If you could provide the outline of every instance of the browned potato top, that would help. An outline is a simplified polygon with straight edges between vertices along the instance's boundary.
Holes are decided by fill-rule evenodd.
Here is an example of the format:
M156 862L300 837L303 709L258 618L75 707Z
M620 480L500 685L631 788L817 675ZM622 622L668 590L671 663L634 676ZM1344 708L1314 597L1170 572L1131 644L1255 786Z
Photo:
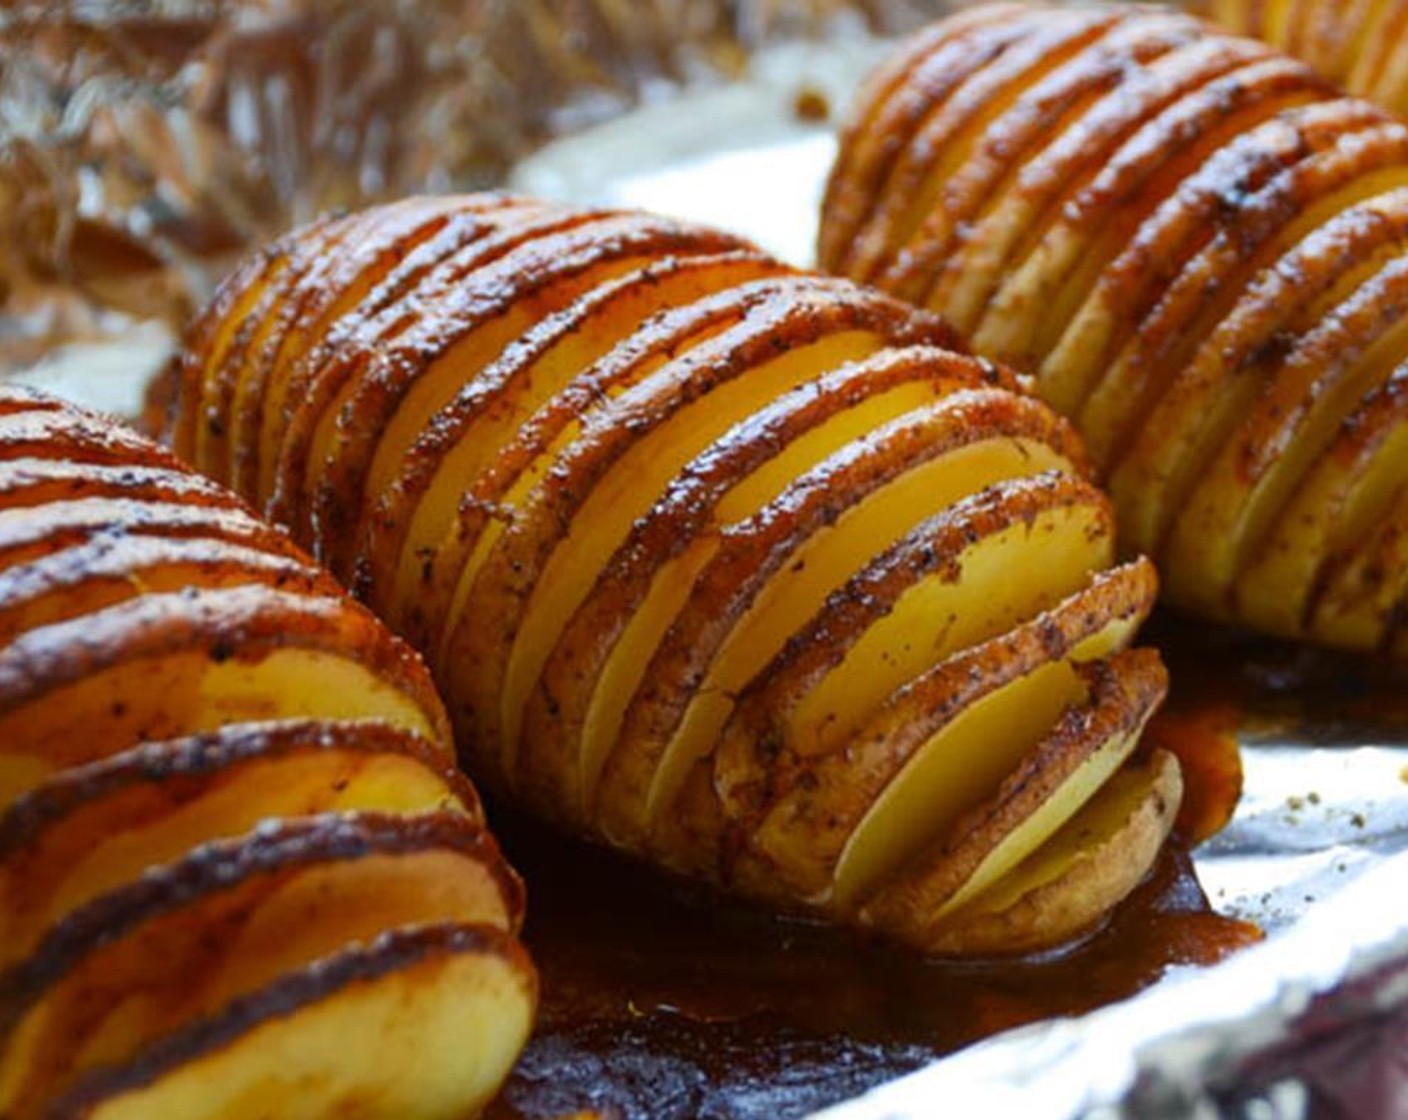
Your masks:
M1181 606L1293 637L1398 656L1408 653L1408 560L1401 543L1408 512L1408 412L1389 403L1408 354L1408 125L1330 84L1348 72L1408 83L1408 40L1395 32L1408 7L1228 2L1217 10L1242 16L1308 57L1339 44L1349 53L1323 75L1263 44L1222 34L1192 16L1145 7L991 5L966 12L925 31L870 80L853 110L826 193L819 249L824 267L889 291L942 316L976 352L1030 374L1043 397L1078 426L1116 506L1124 550L1149 554L1159 566L1168 598Z
M778 906L865 925L924 949L1014 951L1056 943L1091 927L1143 875L1169 826L1167 770L1125 765L1164 688L1156 657L1123 657L1155 591L1147 564L1114 572L1112 509L1088 480L1088 456L1073 430L1004 369L956 352L949 327L878 293L788 268L727 234L648 215L568 208L502 195L419 199L309 226L235 272L191 331L163 389L171 445L280 521L427 656L446 699L464 763L477 779L574 831ZM1094 803L1117 771L1133 793L1100 818L1147 824L1098 890L1083 888L1085 848L1047 846L1068 818ZM1053 870L992 913L992 889L972 887L958 923L944 909L968 883L943 857L964 817L1002 803L1008 827L991 829L982 875L997 888L1039 851ZM1041 794L1013 803L1003 782L1034 767L1046 774ZM990 926L1009 936L970 942L964 931ZM896 893L914 878L933 883L953 887ZM770 811L810 792L804 812Z
M536 1001L535 976L517 941L524 889L489 835L475 790L454 768L448 719L422 660L279 530L260 520L230 491L194 474L161 448L114 423L0 383L0 1113L6 1117L77 1116L242 1120L262 1092L276 1113L333 1114L355 1095L373 1102L356 1115L394 1120L468 1115L490 1099L526 1039ZM193 1068L212 1078L197 1092L184 1087ZM417 993L432 974L442 989L429 999ZM358 1044L385 1058L373 1064L357 1058Z

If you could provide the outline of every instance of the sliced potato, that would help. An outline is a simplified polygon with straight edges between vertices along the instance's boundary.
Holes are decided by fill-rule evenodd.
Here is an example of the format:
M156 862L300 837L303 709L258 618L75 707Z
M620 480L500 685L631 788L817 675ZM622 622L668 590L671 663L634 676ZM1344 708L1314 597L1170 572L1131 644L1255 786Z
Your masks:
M410 956L369 954L358 945L422 945L440 956L461 1007L441 1025L479 1024L473 1038L417 1035L418 1051L377 1067L393 1082L456 1049L453 1066L435 1066L425 1114L390 1111L374 1097L361 1101L359 1115L412 1120L449 1104L480 1105L506 1075L529 1027L535 998L533 973L514 941L522 915L522 888L486 832L474 789L452 769L448 720L423 663L278 530L259 520L230 492L190 473L170 455L112 423L0 383L0 1115L20 1118L77 1114L101 1101L123 1108L147 1089L180 1081L185 1064L238 1054L241 1069L272 1061L256 1028L270 1019L294 1025L277 1044L311 1056L304 1072L359 1084L346 1051L330 1051L311 1008L384 971L391 992ZM242 326L203 321L195 333L232 363L226 371L190 365L191 382L168 394L175 413L206 427L191 445L234 470L246 434L231 435L222 414L239 406L249 371L282 339L289 294L325 274L320 254L303 248L297 266L247 270L236 281L280 284L227 305L257 309ZM293 1085L277 1105L281 1113L314 1115L327 1099L313 1084ZM187 1117L239 1114L238 1091L227 1101L175 1105ZM324 244L341 246L363 227L349 219ZM281 1019L291 1000L310 1003L309 1018ZM385 1014L366 1030L397 1035Z
M408 650L347 600L295 596L256 586L216 591L149 595L25 634L0 650L0 803L6 803L53 771L117 753L142 742L210 730L238 721L305 716L379 717L432 738L444 738L439 705ZM83 733L99 719L106 730L102 737Z
M620 724L607 713L621 712L643 680L650 660L688 596L694 580L721 547L721 534L775 500L784 488L868 432L958 390L987 384L978 364L928 347L888 349L864 361L846 364L819 380L790 391L739 423L682 472L684 481L674 487L634 526L560 636L528 701L518 778L526 796L556 798L586 814L586 789L593 786Z
M1349 3L1333 3L1329 0L1302 0L1302 4L1254 2L1250 0L1201 0L1194 7L1233 33L1257 37L1311 64L1326 77L1402 116L1408 115L1408 51L1403 48L1408 27L1408 4L1400 0L1353 0Z
M914 528L919 510L943 508L1002 480L1029 477L1046 469L1063 470L1079 452L1049 414L1008 396L956 393L929 409L895 420L801 476L764 508L730 529L653 658L631 703L619 717L620 731L596 786L599 813L610 835L630 836L665 818L691 767L712 749L732 710L734 696L755 678L858 569ZM699 681L693 690L678 682Z
M1010 876L1016 867L1037 851L1099 791L1134 752L1143 726L1168 687L1162 665L1149 651L1133 650L1121 653L1109 662L1096 661L1072 667L1078 691L1065 694L1066 703L1054 726L1004 779L995 793L949 824L945 843L925 853L895 882L884 884L865 907L871 917L884 913L895 924L910 919L923 925L942 924L947 917ZM1178 809L1177 799L1167 810L1170 822ZM1147 864L1139 869L1136 880L1147 870Z
M1148 875L1172 828L1182 791L1179 767L1170 754L1158 751L1150 761L1124 767L1046 844L993 887L950 914L940 927L921 926L912 941L943 955L1007 955L1035 950L1049 943L1048 929L1061 929L1068 939L1094 932L1116 903Z
M475 793L432 742L381 722L300 720L236 725L203 735L152 743L58 775L22 796L0 820L0 971L28 953L41 933L64 914L154 868L178 861L187 851L207 841L242 835L269 818L290 818L353 810L412 812L452 809L482 822Z
M523 949L497 928L469 925L442 925L390 932L366 947L355 947L303 971L286 975L211 1019L161 1039L123 1065L98 1071L80 1082L54 1107L54 1115L91 1117L95 1120L240 1120L263 1113L384 1120L399 1117L450 1120L477 1114L496 1092L503 1075L527 1040L537 991Z
M1110 506L1088 483L1089 461L1074 431L1005 370L953 352L954 331L941 320L842 281L797 273L727 235L645 216L501 198L429 201L414 268L387 260L406 219L386 210L349 219L369 239L363 265L337 265L319 232L275 274L235 282L265 288L248 344L196 342L196 357L174 372L232 433L207 467L289 526L430 659L470 770L502 794L583 835L786 908L862 925L862 905L948 844L948 825L1004 791L1014 772L1048 763L1053 768L1007 811L1013 827L985 830L979 894L1001 885L1112 777L1163 693L1149 656L1124 656L1154 592L1147 563L1116 570ZM859 267L888 270L896 230L937 251L984 223L1017 181L1002 153L1039 153L1075 122L1131 163L1127 180L1097 188L1153 205L1163 181L1130 147L1140 127L1190 99L1211 120L1209 82L1247 70L1246 121L1308 99L1300 70L1253 47L1201 50L1193 23L1162 13L1151 36L1114 11L1078 8L1057 16L1011 7L964 15L924 39L871 84L865 122L850 129L857 185L839 170L828 192L847 224L827 250ZM1004 253L1027 258L1066 198L1097 170L1068 148L1051 158ZM1099 112L1106 85L1141 64L1159 71L1123 114ZM1095 693L1122 733L1080 737L1068 728ZM914 943L909 915L894 931ZM980 303L980 288L948 286Z
M843 747L815 756L805 743L784 744L759 782L763 794L732 872L734 880L754 891L781 880L812 897L862 893L872 865L905 861L905 850L919 851L926 833L932 836L992 791L1056 717L1080 684L1071 663L1096 660L1125 645L1151 609L1157 588L1152 567L1145 561L1098 575L1085 588L1022 625L954 655L895 692ZM739 740L768 743L769 696L761 693L742 702L720 755ZM1030 715L1026 736L1011 718L1013 711Z
M283 976L336 953L345 945L371 942L384 930L460 921L514 929L521 906L521 887L502 870L487 832L459 814L415 816L368 814L322 817L262 830L247 838L204 845L182 860L76 910L39 942L32 955L0 977L6 1015L0 1022L0 1107L15 1117L31 1116L86 1071L130 1061L151 1043L207 1017Z
M944 316L976 352L1032 375L1045 400L1078 425L1116 505L1123 551L1149 553L1165 572L1165 597L1183 608L1293 636L1364 650L1391 648L1408 576L1381 568L1406 562L1387 534L1370 537L1363 525L1391 499L1392 470L1327 464L1329 449L1354 443L1348 431L1408 361L1408 329L1402 325L1408 250L1402 227L1408 184L1408 125L1333 85L1353 73L1352 89L1408 90L1408 5L1370 0L1337 9L1322 0L1212 0L1216 16L1331 67L1323 75L1256 42L1220 35L1191 16L1133 6L1096 9L1102 22L1085 23L1067 7L999 7L979 21L965 15L921 33L866 89L844 134L823 208L820 242L829 266ZM925 66L941 58L951 81L939 81Z

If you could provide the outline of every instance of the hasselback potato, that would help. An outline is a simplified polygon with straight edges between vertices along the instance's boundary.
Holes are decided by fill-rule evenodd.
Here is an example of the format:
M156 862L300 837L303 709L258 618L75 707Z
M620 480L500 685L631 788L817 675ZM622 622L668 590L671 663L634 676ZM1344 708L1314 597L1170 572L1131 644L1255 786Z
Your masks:
M1170 11L1108 7L1036 8L1000 5L966 12L922 34L869 81L845 133L824 204L820 250L825 268L864 280L941 314L979 353L1032 374L1042 395L1080 427L1117 508L1124 549L1153 556L1171 602L1280 635L1408 656L1403 620L1408 580L1408 416L1403 375L1408 359L1408 128L1378 109L1340 93L1304 65Z
M508 195L411 201L313 225L236 270L195 325L164 389L174 448L280 521L427 655L452 714L466 766L492 788L577 832L774 905L865 925L933 952L1015 951L1055 943L1091 926L1144 875L1166 835L1182 789L1176 761L1135 753L1140 730L1165 690L1157 655L1128 647L1156 592L1146 561L1112 568L1113 522L1073 431L1001 369L947 350L950 334L935 320L844 282L795 272L729 235L646 215L558 207Z
M228 1120L270 1115L461 1120L494 1093L527 1037L536 1000L535 976L517 940L523 890L488 834L474 790L456 770L447 719L423 663L285 536L146 439L52 399L0 383L0 1116Z
M1358 0L1349 4L1332 0L1193 0L1186 7L1199 14L1206 15L1231 33L1256 37L1310 64L1320 73L1353 93L1374 101L1400 115L1408 115L1408 2L1404 0Z

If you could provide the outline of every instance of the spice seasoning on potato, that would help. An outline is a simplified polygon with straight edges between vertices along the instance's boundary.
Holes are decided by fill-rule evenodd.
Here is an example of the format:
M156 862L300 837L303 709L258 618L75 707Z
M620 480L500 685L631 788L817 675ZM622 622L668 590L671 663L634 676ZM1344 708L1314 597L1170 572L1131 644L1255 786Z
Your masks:
M291 542L227 492L116 424L15 387L0 385L0 1114L19 1120L43 1116L201 1120L338 1112L397 1120L473 1114L494 1094L526 1040L536 1003L536 977L518 940L524 890L487 831L475 789L455 770L446 715L421 660Z
M1403 658L1408 652L1403 620L1408 593L1408 418L1402 375L1408 354L1408 126L1265 45L1221 34L1191 16L1155 9L1090 6L1050 8L997 4L968 11L927 30L870 81L852 113L824 202L820 251L826 269L871 283L941 315L976 351L1030 374L1043 397L1078 425L1116 506L1123 550L1155 559L1170 603L1277 634Z
M502 795L577 833L783 909L826 916L938 954L1022 953L1087 933L1145 876L1170 829L1182 789L1176 761L1136 745L1166 686L1157 655L1129 647L1156 594L1149 563L1116 564L1111 504L1090 482L1086 453L1074 431L1003 369L956 352L946 326L880 294L788 268L730 235L649 215L575 209L502 194L417 200L311 226L235 273L192 329L164 387L172 446L277 519L426 655L447 702L467 769Z

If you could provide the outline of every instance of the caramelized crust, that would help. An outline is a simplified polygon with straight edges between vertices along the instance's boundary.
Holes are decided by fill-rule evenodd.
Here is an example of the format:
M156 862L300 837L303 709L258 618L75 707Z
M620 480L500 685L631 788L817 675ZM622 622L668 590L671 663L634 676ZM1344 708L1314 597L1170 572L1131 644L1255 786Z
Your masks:
M475 790L454 768L448 717L420 658L232 492L191 472L166 452L118 425L0 383L0 1114L18 1120L60 1115L140 1115L145 1120L243 1120L259 1086L281 1085L273 1111L316 1114L364 1092L370 1116L394 1120L475 1113L495 1092L528 1036L537 983L517 941L524 891L487 832ZM236 407L239 373L200 369L202 403L189 410L192 451L237 464L219 411ZM259 298L228 294L220 305L245 320L199 319L192 340L242 366L273 337L248 311ZM323 273L307 246L292 273L270 259L236 274L240 285L283 275L282 293ZM188 1091L189 1067L214 1063L219 1081ZM364 1069L341 1042L354 1037L380 1053ZM333 246L351 219L318 227L317 245ZM444 991L428 1002L419 989L433 975ZM282 298L260 305L266 317L282 312Z
M638 214L578 210L500 196L425 204L447 228L463 209L464 243L402 281L361 283L362 300L317 294L331 232L317 226L277 276L249 269L231 283L267 289L240 297L276 324L292 315L297 342L254 365L200 341L223 327L197 327L198 358L173 368L172 398L200 395L222 423L243 409L234 447L171 436L315 550L429 660L448 705L462 759L478 781L572 831L778 907L865 925L868 902L946 846L952 826L997 797L1008 825L983 831L992 850L973 870L1004 885L1123 769L1162 692L1154 655L1124 656L1156 592L1147 563L1115 571L1114 522L1077 434L1008 371L958 352L943 321L843 281L799 273L724 234ZM1191 49L1185 22L1168 16L1156 50L1104 12L1078 11L1033 37L992 12L961 16L951 35L929 35L871 86L869 109L933 149L947 132L972 140L1048 47L1082 59L1080 76L1011 139L1031 145L1069 99L1090 100L1122 67ZM1092 899L1061 903L1061 888L1039 883L1005 926L1031 941L1048 914L1053 944L1099 917L1146 873L1168 823L1159 815L1107 879L1067 876ZM854 127L868 183L927 178L927 169L870 127ZM877 927L918 947L967 953L959 926L885 912ZM858 237L910 223L908 207L883 212L838 180L832 193ZM978 97L961 91L982 65L956 65L970 46L1007 67ZM954 96L941 111L912 96L890 107L909 77ZM1008 778L1050 764L1026 798L1008 797ZM1197 55L1178 72L1213 72L1238 60ZM349 220L370 231L395 226L394 215L372 211ZM991 181L974 178L966 205L975 213ZM1083 736L1071 729L1094 704L1102 715ZM939 739L962 764L935 767ZM192 422L182 403L171 412L177 429ZM261 478L237 465L256 453Z
M1333 40L1346 50L1320 73L1264 44L1219 34L1192 16L1142 8L997 6L933 26L904 48L861 95L833 170L822 218L822 263L942 315L976 352L1030 374L1047 402L1078 425L1117 509L1122 550L1149 554L1160 567L1169 602L1289 637L1393 654L1408 580L1396 539L1345 497L1348 485L1383 519L1408 481L1404 457L1365 450L1349 478L1333 448L1348 442L1362 412L1383 417L1386 388L1408 362L1408 330L1403 325L1408 127L1371 103L1344 96L1332 82L1347 80L1358 93L1408 79L1408 47L1397 34L1408 6L1225 2L1211 5L1223 23L1312 58ZM937 84L922 60L942 57L948 79Z

